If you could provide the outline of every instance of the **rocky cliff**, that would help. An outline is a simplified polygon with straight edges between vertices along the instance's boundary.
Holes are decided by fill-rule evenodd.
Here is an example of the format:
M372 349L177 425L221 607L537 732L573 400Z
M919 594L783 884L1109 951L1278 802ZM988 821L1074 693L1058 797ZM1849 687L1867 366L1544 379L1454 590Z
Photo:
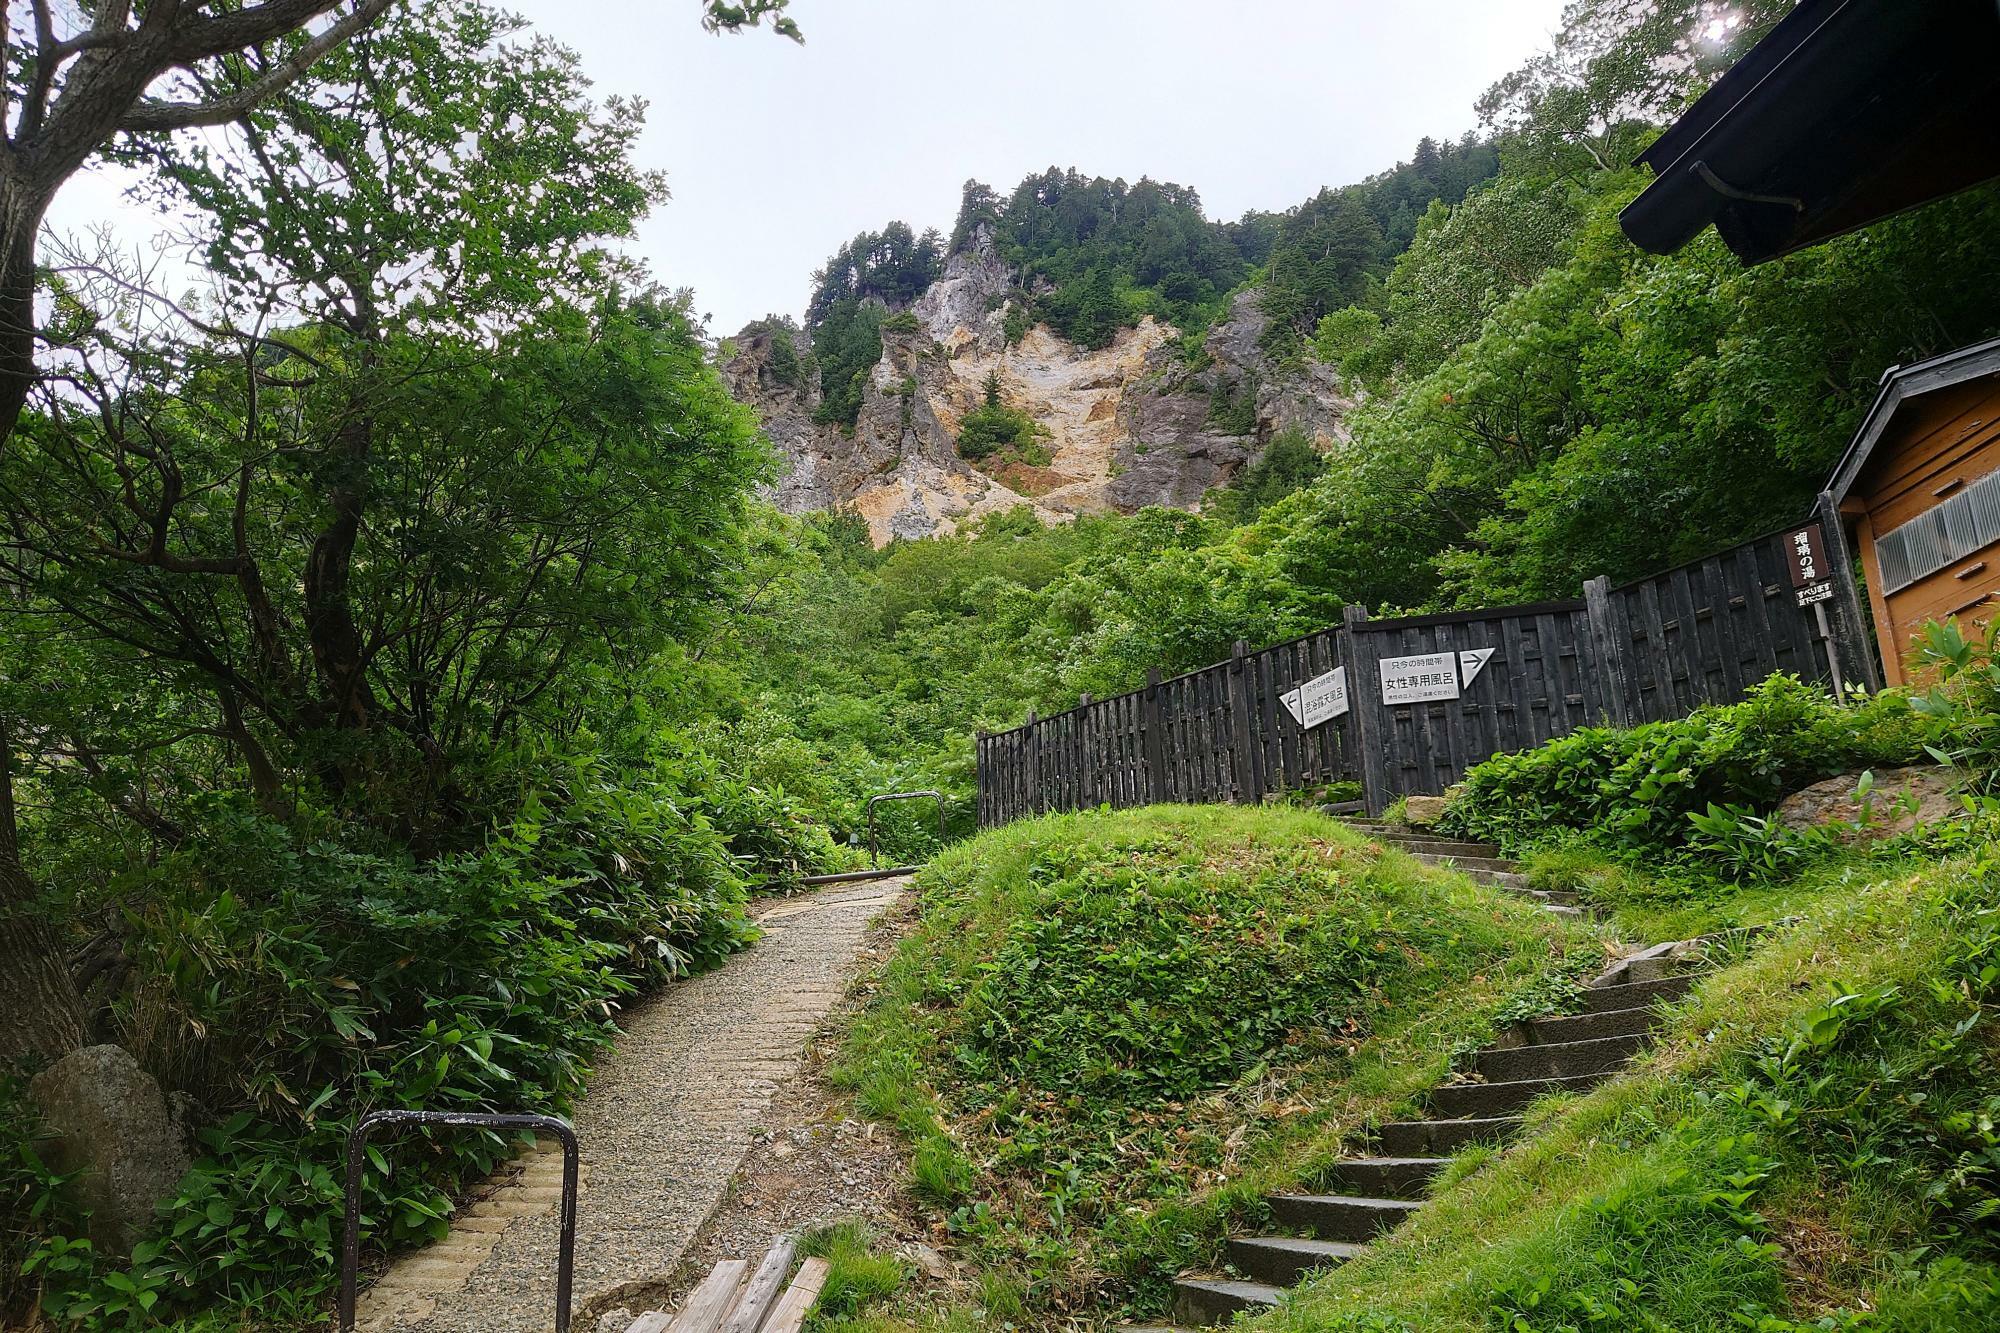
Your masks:
M1204 364L1190 364L1177 331L1148 317L1098 350L1074 346L1039 325L1010 346L1004 325L1017 280L984 237L954 256L903 317L884 323L882 356L869 377L854 430L816 421L819 387L792 362L810 362L807 336L793 332L792 356L783 355L769 330L753 326L733 341L722 371L734 394L757 411L784 464L769 497L787 513L850 507L865 519L877 544L944 533L992 512L1029 504L1044 521L1158 505L1193 510L1210 489L1226 484L1280 429L1302 428L1325 448L1345 439L1343 417L1352 405L1324 367L1280 373L1257 346L1266 323L1253 294L1242 293L1206 338ZM1043 432L1032 459L1007 453L973 464L958 456L961 423L982 401L991 376L1005 405L1030 415Z

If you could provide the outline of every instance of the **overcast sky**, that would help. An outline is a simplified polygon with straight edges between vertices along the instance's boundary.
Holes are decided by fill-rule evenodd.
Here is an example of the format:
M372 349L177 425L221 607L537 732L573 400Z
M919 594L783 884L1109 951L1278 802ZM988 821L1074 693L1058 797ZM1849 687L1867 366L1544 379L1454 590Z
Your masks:
M1007 191L1026 174L1052 165L1134 180L1145 174L1197 188L1213 218L1292 206L1324 185L1346 184L1405 159L1420 136L1455 137L1476 125L1473 103L1483 90L1549 39L1562 0L1309 0L1289 5L1213 0L793 0L791 10L808 36L802 48L763 31L727 39L701 32L694 0L513 0L507 5L579 52L599 95L642 95L652 104L640 158L667 173L674 197L643 224L637 245L664 282L693 287L719 335L768 312L801 312L812 272L846 238L894 219L948 230L968 176ZM138 244L146 216L120 205L115 177L73 183L52 220L67 229L111 219Z

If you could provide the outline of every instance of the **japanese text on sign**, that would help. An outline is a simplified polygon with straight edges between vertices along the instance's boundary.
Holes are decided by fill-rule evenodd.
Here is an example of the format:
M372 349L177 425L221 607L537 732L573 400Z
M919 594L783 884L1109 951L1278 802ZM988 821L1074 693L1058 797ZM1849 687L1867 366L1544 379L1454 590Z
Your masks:
M1816 523L1785 534L1792 586L1802 588L1827 580L1830 576L1820 526Z
M1321 675L1280 696L1281 702L1303 727L1311 729L1346 713L1350 709L1344 667Z
M1460 697L1458 662L1454 653L1443 652L1384 659L1379 663L1383 703L1392 705L1437 700L1448 700Z

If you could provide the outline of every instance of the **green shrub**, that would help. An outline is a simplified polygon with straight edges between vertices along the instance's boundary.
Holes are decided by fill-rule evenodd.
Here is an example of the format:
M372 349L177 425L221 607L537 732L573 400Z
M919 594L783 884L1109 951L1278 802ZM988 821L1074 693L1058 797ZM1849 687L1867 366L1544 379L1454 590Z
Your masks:
M981 405L968 414L963 422L957 444L959 455L969 461L978 461L1004 450L1024 451L1033 445L1042 431L1033 418L1026 413L1007 406L1001 401L997 372L991 372L988 376Z
M160 1213L162 1229L124 1268L83 1261L60 1235L43 1243L48 1308L67 1318L102 1311L130 1286L166 1307L203 1301L250 1305L281 1288L309 1296L335 1275L345 1134L362 1114L377 1107L562 1112L582 1088L592 1055L613 1036L616 1007L645 986L712 965L750 938L737 857L694 800L664 781L632 781L596 760L542 761L537 784L480 847L423 861L396 847L373 850L353 829L329 824L303 837L231 798L204 801L183 849L165 856L131 887L127 949L144 984L127 1019L140 1058L200 1103L199 1158ZM382 1145L363 1177L363 1208L370 1245L399 1245L443 1235L456 1188L495 1167L513 1148L495 1134L453 1132Z
M718 832L722 834L751 886L779 890L795 889L803 877L831 872L844 861L826 826L808 814L782 790L762 787L734 779L714 778L703 786L703 803Z
M1907 696L1893 690L1853 705L1838 704L1817 687L1780 673L1754 687L1740 704L1703 707L1687 718L1625 729L1585 728L1529 751L1497 756L1471 769L1446 814L1445 827L1452 833L1498 843L1514 852L1562 834L1585 832L1602 845L1637 855L1682 849L1700 833L1691 817L1714 806L1769 810L1785 793L1840 772L1921 761L1940 729L1912 709Z

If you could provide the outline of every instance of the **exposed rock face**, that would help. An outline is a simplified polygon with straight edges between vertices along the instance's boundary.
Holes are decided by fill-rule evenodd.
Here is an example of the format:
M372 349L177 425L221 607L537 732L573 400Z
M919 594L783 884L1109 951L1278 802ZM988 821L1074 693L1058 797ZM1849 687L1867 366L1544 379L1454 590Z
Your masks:
M1964 814L1958 798L1959 782L1950 769L1938 766L1912 766L1879 772L1865 800L1856 797L1860 774L1846 774L1818 782L1786 797L1775 812L1779 823L1796 830L1838 824L1849 841L1874 841L1904 833L1919 825L1935 824Z
M866 520L875 543L946 533L990 513L1028 504L1044 522L1155 505L1194 510L1209 490L1227 483L1279 429L1302 428L1327 449L1346 440L1342 419L1352 405L1323 366L1278 372L1257 345L1267 323L1252 294L1242 294L1207 338L1208 366L1189 366L1176 331L1147 317L1102 349L1079 348L1040 326L1009 347L1005 338L1006 305L1017 284L983 230L909 309L912 318L884 327L882 358L870 378L853 432L812 420L819 403L818 386L774 374L772 336L746 330L722 371L734 394L758 411L786 469L768 497L787 513L850 507ZM1032 416L1046 433L1047 464L1005 461L977 467L959 457L956 443L963 419L980 404L989 373L996 376L1003 402ZM1228 434L1210 419L1218 383L1223 394L1253 400L1254 430ZM800 357L808 350L803 333L792 335Z
M942 275L920 296L911 309L934 341L954 350L969 340L985 341L997 348L1003 336L1003 305L1013 285L1013 275L993 250L991 228L983 225L976 230L973 246L949 256Z
M57 1139L54 1163L58 1170L84 1172L77 1183L83 1203L91 1210L90 1237L99 1250L123 1255L151 1229L156 1205L170 1196L190 1165L182 1133L157 1082L121 1046L101 1045L82 1049L59 1060L33 1079L29 1094Z

